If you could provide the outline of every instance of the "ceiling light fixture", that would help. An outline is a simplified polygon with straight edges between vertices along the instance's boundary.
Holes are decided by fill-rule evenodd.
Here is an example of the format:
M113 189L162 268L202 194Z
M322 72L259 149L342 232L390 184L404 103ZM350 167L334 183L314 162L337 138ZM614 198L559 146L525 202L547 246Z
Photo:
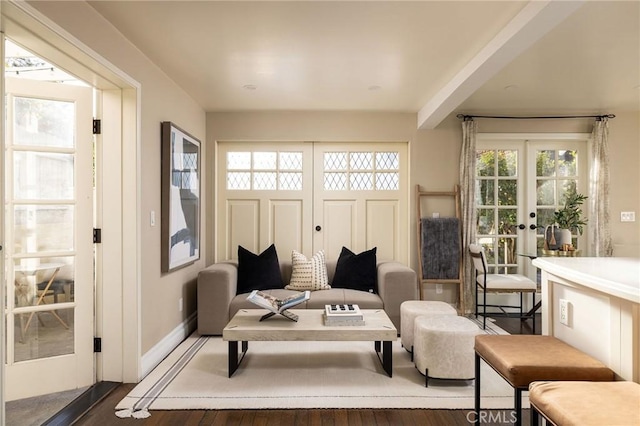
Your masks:
M247 84L243 86L244 89L252 91L257 89L257 86L252 84Z

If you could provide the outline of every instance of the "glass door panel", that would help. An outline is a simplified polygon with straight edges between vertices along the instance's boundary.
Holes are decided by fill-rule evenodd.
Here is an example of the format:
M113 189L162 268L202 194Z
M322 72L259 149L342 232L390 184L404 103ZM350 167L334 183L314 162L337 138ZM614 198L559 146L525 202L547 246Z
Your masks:
M11 400L86 386L94 382L92 345L93 325L93 253L92 234L93 216L92 193L92 89L88 87L6 78L7 128L5 163L5 228L9 244L5 252L7 269L5 309L6 315L6 399Z

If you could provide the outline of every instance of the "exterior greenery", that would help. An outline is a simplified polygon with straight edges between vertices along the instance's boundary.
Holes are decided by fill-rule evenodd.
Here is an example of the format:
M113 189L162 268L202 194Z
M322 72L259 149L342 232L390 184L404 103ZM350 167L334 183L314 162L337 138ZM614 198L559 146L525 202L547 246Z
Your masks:
M588 197L578 193L572 193L567 196L564 207L554 212L554 218L556 224L561 228L570 230L573 232L577 231L581 236L583 232L583 228L586 224L586 219L582 219L582 211L581 206Z

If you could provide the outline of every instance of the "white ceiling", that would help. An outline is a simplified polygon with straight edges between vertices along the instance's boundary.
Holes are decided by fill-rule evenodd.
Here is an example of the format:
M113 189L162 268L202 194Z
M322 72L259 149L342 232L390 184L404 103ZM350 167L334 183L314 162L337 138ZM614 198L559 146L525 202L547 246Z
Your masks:
M342 110L419 112L418 126L433 128L450 112L481 114L591 114L640 109L640 1L535 2L495 1L289 1L281 2L259 1L91 1L91 5L201 105L207 111L280 110Z

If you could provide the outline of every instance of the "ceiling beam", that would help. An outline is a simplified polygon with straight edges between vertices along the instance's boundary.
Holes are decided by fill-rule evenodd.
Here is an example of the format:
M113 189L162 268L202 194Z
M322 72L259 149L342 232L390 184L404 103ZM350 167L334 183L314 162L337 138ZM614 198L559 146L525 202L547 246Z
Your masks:
M515 58L525 51L538 40L584 4L584 0L576 1L531 1L465 66L437 93L424 105L418 113L418 129L433 129L465 100Z

